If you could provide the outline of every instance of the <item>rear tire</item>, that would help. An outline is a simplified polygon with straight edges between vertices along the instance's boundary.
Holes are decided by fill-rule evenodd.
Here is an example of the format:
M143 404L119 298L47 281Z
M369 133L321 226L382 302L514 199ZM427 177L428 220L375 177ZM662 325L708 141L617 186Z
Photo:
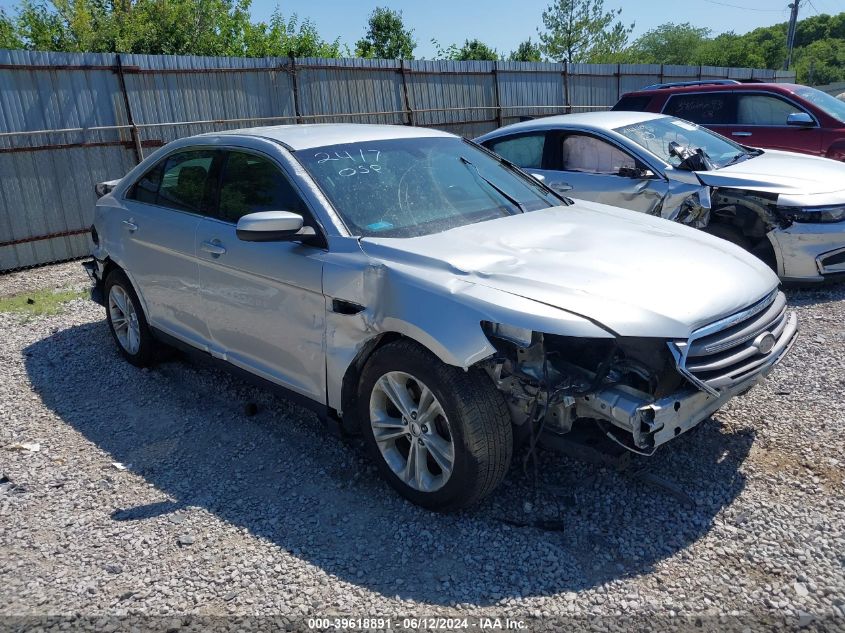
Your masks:
M467 371L444 364L427 350L409 340L391 342L376 350L368 361L361 376L356 406L365 442L382 475L393 488L410 501L425 508L444 511L466 507L488 495L499 485L506 474L512 457L513 441L510 413L504 399L484 372L476 368Z
M138 298L131 283L123 271L116 269L109 274L105 281L104 292L107 320L113 337L122 356L133 365L143 367L151 365L155 361L156 342L150 330Z

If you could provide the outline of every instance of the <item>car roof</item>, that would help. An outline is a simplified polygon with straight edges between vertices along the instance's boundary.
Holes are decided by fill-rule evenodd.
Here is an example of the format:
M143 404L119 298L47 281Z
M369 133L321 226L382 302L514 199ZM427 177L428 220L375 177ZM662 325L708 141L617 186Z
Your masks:
M599 132L664 117L665 115L648 112L626 111L602 111L550 116L531 120L509 125L475 139L481 141L496 137L505 132L509 134L523 131L527 132L531 131L555 129L562 127L575 127L579 129Z
M344 124L326 123L324 124L302 124L256 127L210 133L200 136L211 136L230 135L259 137L278 141L294 151L344 143L376 141L409 138L422 138L441 137L458 138L453 135L442 131L428 128L393 125L360 124L348 123Z
M751 91L760 90L773 91L771 90L793 93L799 88L805 87L797 84L785 83L769 83L747 82L748 83L728 84L719 84L715 83L711 84L703 83L695 85L677 86L668 86L660 88L654 88L637 90L626 93L621 96L636 95L670 94L683 93L694 93L724 91Z

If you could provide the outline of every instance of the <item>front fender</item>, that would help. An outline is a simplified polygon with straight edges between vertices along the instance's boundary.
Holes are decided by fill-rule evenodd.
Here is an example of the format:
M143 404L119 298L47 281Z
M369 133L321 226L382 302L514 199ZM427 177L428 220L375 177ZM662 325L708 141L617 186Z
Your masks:
M400 266L369 262L357 265L352 258L340 264L328 263L324 269L324 291L327 303L326 358L327 366L327 403L331 407L341 412L343 379L348 369L374 339L388 333L405 336L426 347L444 363L465 369L494 354L496 350L483 332L481 321L491 321L548 333L599 338L613 338L613 333L582 317L535 301L461 280L447 273L434 271L425 279ZM336 300L342 300L345 304L358 306L358 310L335 311Z

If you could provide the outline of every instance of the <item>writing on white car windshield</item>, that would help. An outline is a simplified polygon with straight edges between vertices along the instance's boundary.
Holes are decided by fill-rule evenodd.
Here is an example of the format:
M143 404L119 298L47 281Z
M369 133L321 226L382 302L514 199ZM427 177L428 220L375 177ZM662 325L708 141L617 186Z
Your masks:
M519 174L482 150L458 138L441 137L399 139L343 144L300 150L295 155L326 195L350 231L356 236L411 237L435 233L461 226L562 204L560 200L528 176Z

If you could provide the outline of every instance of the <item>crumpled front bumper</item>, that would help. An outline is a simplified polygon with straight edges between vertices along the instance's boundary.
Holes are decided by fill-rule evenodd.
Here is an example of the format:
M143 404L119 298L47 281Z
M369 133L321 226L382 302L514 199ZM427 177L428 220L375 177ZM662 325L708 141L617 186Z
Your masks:
M630 433L635 447L644 452L651 452L661 445L693 428L714 413L732 398L747 391L769 374L797 340L797 320L791 314L787 331L763 363L756 367L754 373L744 377L732 385L719 389L717 395L693 388L685 389L652 402L643 398L642 394L624 386L616 386L576 399L576 416L610 421L614 426Z
M845 279L845 222L823 223L808 223L794 222L785 229L777 228L769 232L768 236L773 245L778 264L779 275L784 281L799 282L819 282L841 276Z

